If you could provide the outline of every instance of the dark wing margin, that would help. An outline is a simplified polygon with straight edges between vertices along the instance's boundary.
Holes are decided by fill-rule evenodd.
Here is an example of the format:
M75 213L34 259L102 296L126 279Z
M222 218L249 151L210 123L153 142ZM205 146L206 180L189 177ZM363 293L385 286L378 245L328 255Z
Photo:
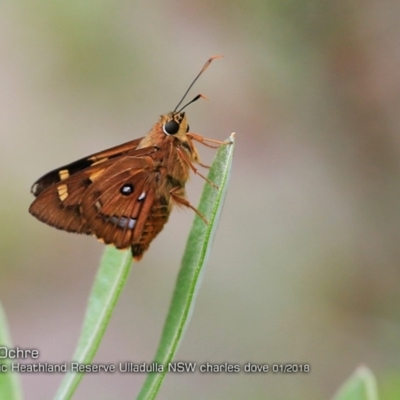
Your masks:
M49 172L36 181L32 186L31 191L34 196L37 197L47 188L68 178L73 175L90 167L93 165L101 163L114 158L122 156L136 150L142 138L139 138L114 147L107 150L96 153L66 165L53 170Z

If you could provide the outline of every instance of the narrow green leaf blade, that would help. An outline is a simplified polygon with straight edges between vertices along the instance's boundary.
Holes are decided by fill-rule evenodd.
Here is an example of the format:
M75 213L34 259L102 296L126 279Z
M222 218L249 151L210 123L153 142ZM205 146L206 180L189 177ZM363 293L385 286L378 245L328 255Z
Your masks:
M363 366L358 368L353 374L339 389L338 393L335 395L334 400L378 400L378 394L376 381L374 376L370 370Z
M157 352L155 358L155 362L164 366L163 373L149 373L137 398L139 400L149 400L155 398L161 386L168 368L168 363L172 362L189 321L194 305L197 292L201 283L201 279L216 231L227 189L232 163L234 147L234 134L229 139L230 144L221 146L209 172L208 178L217 185L218 189L205 184L198 210L210 221L208 225L196 215L186 246L169 311L164 327Z
M107 246L104 253L101 263L90 297L82 330L76 351L73 357L74 362L82 364L87 364L91 363L98 348L110 319L113 310L121 293L128 276L132 262L132 256L130 251L121 251L116 249L112 246ZM66 375L55 397L56 400L65 400L71 398L79 383L83 376L83 373L69 372Z
M12 400L19 400L23 398L22 393L21 385L18 374L14 372L11 372L11 361L8 359L0 358L0 394L1 398ZM7 322L5 314L0 302L0 347L13 348Z

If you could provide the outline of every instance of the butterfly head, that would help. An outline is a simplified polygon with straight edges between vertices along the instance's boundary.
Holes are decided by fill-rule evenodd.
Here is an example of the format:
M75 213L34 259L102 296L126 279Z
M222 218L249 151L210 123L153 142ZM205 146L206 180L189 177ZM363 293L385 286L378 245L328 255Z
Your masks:
M177 111L177 109L180 103L178 105L175 110L165 115L162 115L159 122L165 135L174 137L183 142L187 142L187 134L189 131L189 125L187 119L183 110L185 108L190 104L196 101L201 98L205 98L205 95L199 94L193 99Z
M172 136L178 138L176 139L185 140L187 132L189 131L189 125L186 117L184 112L172 112L165 115L161 116L161 121L160 121L164 134L168 136Z
M181 111L177 112L174 111L167 114L161 116L159 121L160 127L158 132L162 131L161 135L164 135L164 140L171 141L174 145L174 147L180 148L184 150L188 158L193 162L199 162L199 156L197 151L191 140L191 134L189 134L189 126L185 112Z
M183 106L184 107L179 108L194 84L201 75L208 67L213 60L222 56L214 56L207 60L207 61L196 77L194 79L173 111L165 115L162 115L159 122L161 125L163 133L168 136L172 136L184 143L187 142L187 134L189 131L189 126L185 114L183 111L186 107L201 98L207 98L203 95L199 94L190 101Z

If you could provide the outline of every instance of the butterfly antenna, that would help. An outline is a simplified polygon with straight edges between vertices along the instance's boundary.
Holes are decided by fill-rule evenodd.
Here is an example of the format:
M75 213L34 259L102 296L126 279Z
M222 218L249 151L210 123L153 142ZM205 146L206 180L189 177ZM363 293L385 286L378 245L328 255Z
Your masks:
M208 100L208 98L202 94L199 94L192 99L192 100L187 103L181 108L177 111L176 112L179 113L189 105L201 98ZM175 113L175 111L173 112Z
M204 65L201 70L192 82L177 105L174 110L173 113L175 113L178 108L184 100L187 95L194 84L202 74L208 67L214 59L221 58L223 57L219 55L209 58L207 61ZM185 105L181 110L187 106L188 105L197 100L201 97L205 97L201 95L198 95L190 102Z

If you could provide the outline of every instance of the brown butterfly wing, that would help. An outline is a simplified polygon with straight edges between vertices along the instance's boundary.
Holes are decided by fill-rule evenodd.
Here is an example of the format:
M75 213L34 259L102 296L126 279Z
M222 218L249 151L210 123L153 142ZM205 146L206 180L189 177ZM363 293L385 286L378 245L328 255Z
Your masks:
M84 194L81 210L83 218L95 236L107 244L111 244L121 249L131 247L132 253L135 259L139 260L155 236L160 232L167 221L170 212L169 203L169 193L159 193L158 182L158 172L154 169L153 160L149 157L124 157L106 171L101 177L90 186Z
M29 208L29 212L41 221L56 228L71 232L89 234L92 232L81 217L80 208L80 202L84 193L92 182L87 178L87 174L84 172L78 175L75 175L59 183L50 186L45 189L41 190L40 194L34 201Z
M142 139L137 139L102 152L97 153L54 170L48 173L35 182L32 188L32 193L37 197L29 208L29 212L41 221L51 226L70 232L89 234L93 233L81 215L81 204L85 191L91 186L94 178L99 177L109 168L116 163L118 159L128 154L135 154L142 156L154 152L153 148L139 149L136 148Z
M87 157L78 160L49 172L36 181L32 186L31 191L37 198L45 189L51 186L94 165L113 159L120 156L134 152L143 138L139 138L97 153L95 153Z

